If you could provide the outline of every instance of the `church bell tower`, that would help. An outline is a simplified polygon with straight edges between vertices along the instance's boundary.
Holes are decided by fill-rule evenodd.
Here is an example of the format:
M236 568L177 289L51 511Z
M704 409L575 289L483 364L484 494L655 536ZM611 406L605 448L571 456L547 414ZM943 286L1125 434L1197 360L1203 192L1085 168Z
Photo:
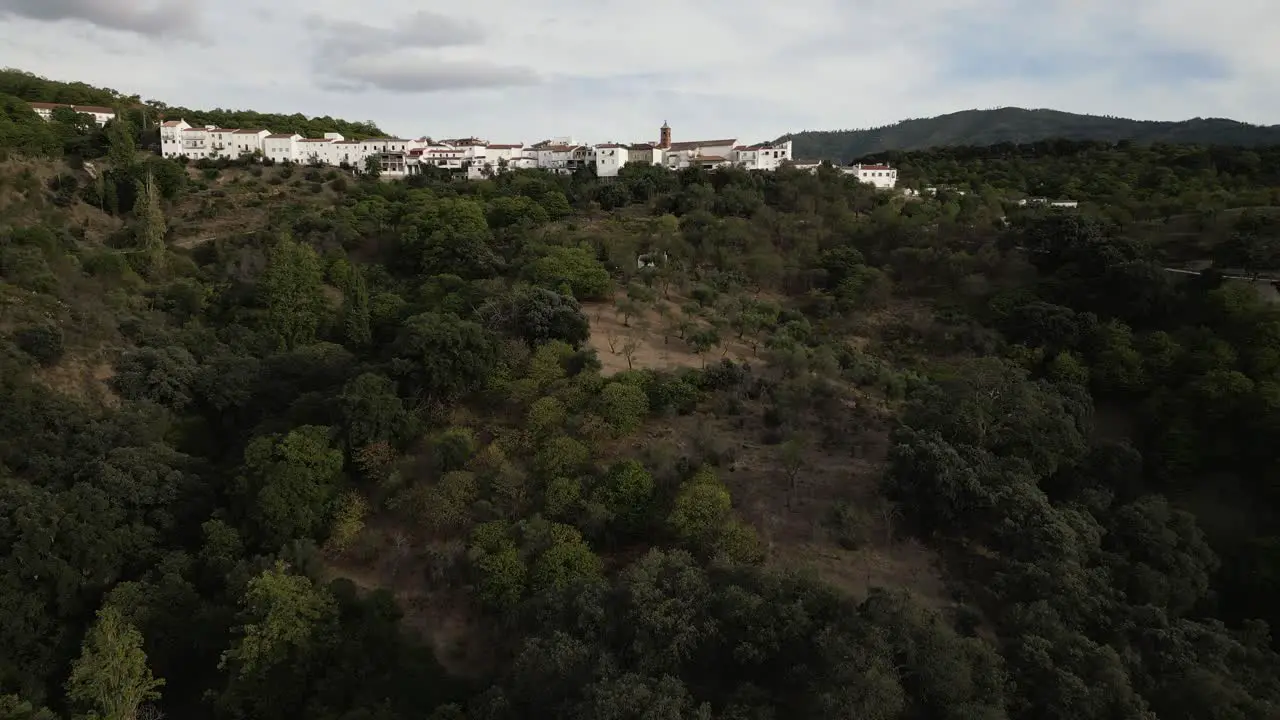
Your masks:
M658 146L659 148L668 149L671 145L671 128L664 120L664 124L660 127L660 136Z

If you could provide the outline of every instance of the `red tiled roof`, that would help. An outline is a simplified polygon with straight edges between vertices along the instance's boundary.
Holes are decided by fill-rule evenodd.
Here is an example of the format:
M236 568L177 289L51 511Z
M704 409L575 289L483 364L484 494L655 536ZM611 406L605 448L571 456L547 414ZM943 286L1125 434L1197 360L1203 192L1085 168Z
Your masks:
M886 170L891 170L891 167L886 165L864 165L860 166L860 170L873 170L877 171Z
M174 120L172 121L167 121L162 124L162 126L167 127L175 127L180 125L184 121L178 120Z
M299 140L299 142L322 143L330 143L333 142L329 139L321 138L322 139L307 138L303 138Z
M240 131L236 129L218 128L214 128L209 130L209 132L224 133L235 133Z
M263 129L241 129L234 131L238 134L259 134L262 132L269 132Z
M70 105L57 103L35 102L29 102L28 105L34 109L54 109L62 107L73 107Z
M267 139L284 139L293 138L296 134L288 133L279 133L275 134L267 135Z
M490 144L486 147L494 149L518 149L523 148L523 144Z
M356 145L360 144L360 141L352 140L346 140L342 141L338 141L333 144L352 145Z
M669 146L671 150L688 150L706 146L731 146L735 144L736 139L723 139L719 140L692 141L673 143Z
M207 129L202 127L193 127L184 129L184 132L207 132Z
M114 114L114 110L112 108L100 106L86 106L74 105L72 106L77 112L90 113L97 113Z
M598 148L611 149L622 148L623 146L619 144L611 143L605 143L607 144L602 144L595 146Z

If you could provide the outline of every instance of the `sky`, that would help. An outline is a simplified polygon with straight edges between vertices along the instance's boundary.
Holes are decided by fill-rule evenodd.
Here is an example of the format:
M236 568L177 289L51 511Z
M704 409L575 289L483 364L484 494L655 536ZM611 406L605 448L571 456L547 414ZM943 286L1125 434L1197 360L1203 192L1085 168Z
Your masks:
M78 80L182 107L248 109L375 121L383 130L399 136L478 137L494 142L532 142L559 135L586 142L657 140L657 127L669 121L675 140L733 138L745 142L767 141L788 132L872 127L968 109L1014 106L1160 120L1221 116L1259 124L1280 124L1280 42L1280 14L1273 0L613 0L469 0L453 3L412 0L0 0L0 63L59 80Z

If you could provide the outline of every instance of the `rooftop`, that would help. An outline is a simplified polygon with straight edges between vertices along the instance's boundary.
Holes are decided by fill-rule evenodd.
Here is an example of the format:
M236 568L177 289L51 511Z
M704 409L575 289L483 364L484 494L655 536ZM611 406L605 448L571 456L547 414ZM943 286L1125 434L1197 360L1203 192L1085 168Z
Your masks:
M671 143L670 149L674 151L689 150L707 146L728 146L732 147L736 143L736 139L722 139L718 140L710 140L679 142Z

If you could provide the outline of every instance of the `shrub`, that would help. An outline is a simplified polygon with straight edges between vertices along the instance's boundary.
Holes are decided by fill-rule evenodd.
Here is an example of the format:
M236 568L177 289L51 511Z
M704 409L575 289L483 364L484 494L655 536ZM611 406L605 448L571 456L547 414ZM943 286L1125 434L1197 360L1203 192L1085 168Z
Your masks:
M18 331L15 337L16 345L23 351L42 365L49 366L56 364L64 354L64 337L60 328L52 324L42 324L28 327Z

